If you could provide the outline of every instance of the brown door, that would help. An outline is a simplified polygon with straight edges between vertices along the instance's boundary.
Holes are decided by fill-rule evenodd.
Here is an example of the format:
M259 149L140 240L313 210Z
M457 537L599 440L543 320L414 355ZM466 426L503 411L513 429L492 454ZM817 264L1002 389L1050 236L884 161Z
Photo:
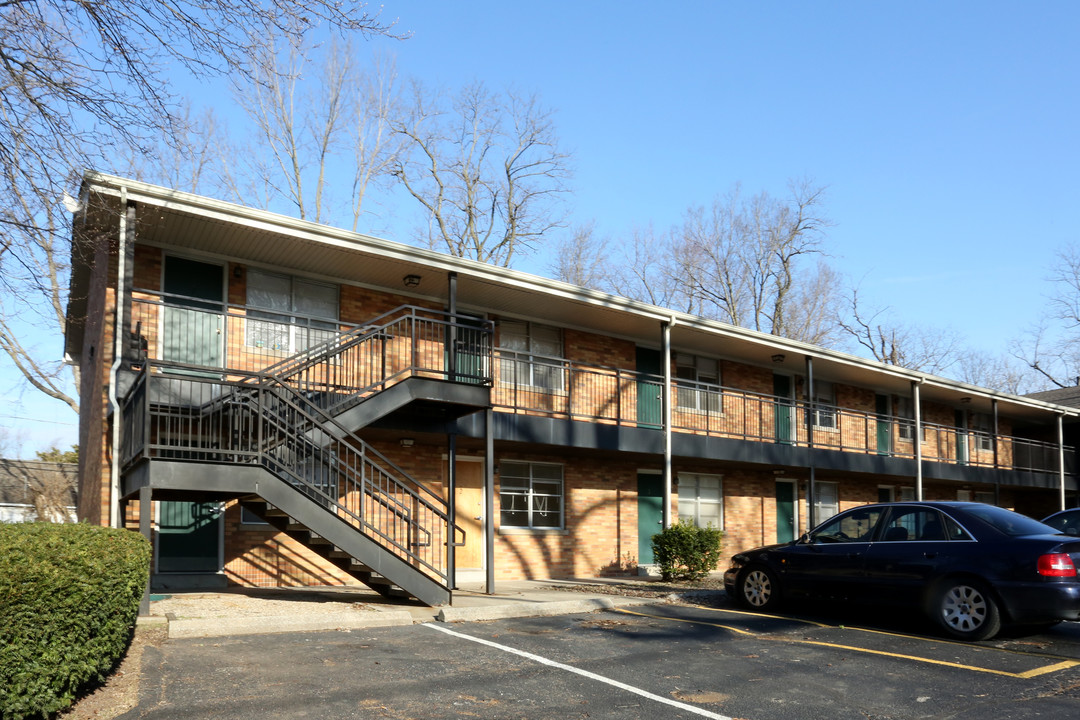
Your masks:
M483 462L459 460L456 465L457 470L455 494L457 525L465 531L465 544L456 548L455 560L457 569L479 569L483 567ZM447 463L443 462L444 486L447 473Z

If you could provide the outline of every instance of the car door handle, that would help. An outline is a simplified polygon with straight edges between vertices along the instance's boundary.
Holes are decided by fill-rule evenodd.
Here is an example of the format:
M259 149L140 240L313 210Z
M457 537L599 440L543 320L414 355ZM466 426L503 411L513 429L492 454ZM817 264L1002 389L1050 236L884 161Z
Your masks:
M928 559L932 559L936 558L937 554L936 552L924 552L924 557Z

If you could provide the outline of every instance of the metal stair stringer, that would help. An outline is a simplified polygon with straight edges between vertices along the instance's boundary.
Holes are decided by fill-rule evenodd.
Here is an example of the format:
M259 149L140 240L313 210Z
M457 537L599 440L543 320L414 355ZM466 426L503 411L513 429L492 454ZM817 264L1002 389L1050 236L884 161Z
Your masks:
M269 477L265 483L260 482L256 490L257 495L330 544L363 564L427 605L436 606L450 604L451 592L449 588L370 537L288 483L283 482L267 470Z

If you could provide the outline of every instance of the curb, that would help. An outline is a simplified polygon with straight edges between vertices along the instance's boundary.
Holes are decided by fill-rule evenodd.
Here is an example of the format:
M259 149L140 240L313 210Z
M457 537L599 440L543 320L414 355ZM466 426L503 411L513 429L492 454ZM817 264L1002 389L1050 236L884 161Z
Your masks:
M605 597L575 600L535 603L527 605L496 605L484 607L446 607L441 609L435 620L442 622L464 622L526 617L540 617L591 612L599 610L610 609L624 605L647 604L653 600L620 597L614 598Z
M168 638L193 638L226 636L358 629L389 626L412 625L414 621L411 615L404 611L384 612L342 612L311 617L267 616L255 616L243 618L183 619L168 618Z

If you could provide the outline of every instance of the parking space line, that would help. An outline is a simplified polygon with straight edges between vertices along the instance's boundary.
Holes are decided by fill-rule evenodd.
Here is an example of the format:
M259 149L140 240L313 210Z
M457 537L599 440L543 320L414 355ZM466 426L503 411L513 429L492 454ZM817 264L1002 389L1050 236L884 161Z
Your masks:
M592 680L603 683L666 705L673 706L691 713L714 720L733 720L732 718L652 693L573 666L561 663L511 647L451 630L437 623L424 623L421 627L428 627L452 636L457 637L523 657L538 663L577 674Z
M716 623L670 616L643 613L619 608L612 608L612 611L663 620L716 627L740 634L756 637L763 639L798 644L812 645L908 660L1021 679L1027 679L1080 665L1080 660L1067 660L1019 673L917 656L876 650L820 641L782 637L752 632ZM907 638L922 639L915 636L902 635L858 628L846 628L846 629ZM740 614L766 618L778 618L770 615L722 610L714 608L701 607L702 610L714 610L720 612L734 612ZM823 628L834 628L835 626L809 621L801 621ZM1002 651L1017 654L1030 655L1013 651ZM947 641L941 641L952 644L963 644Z

